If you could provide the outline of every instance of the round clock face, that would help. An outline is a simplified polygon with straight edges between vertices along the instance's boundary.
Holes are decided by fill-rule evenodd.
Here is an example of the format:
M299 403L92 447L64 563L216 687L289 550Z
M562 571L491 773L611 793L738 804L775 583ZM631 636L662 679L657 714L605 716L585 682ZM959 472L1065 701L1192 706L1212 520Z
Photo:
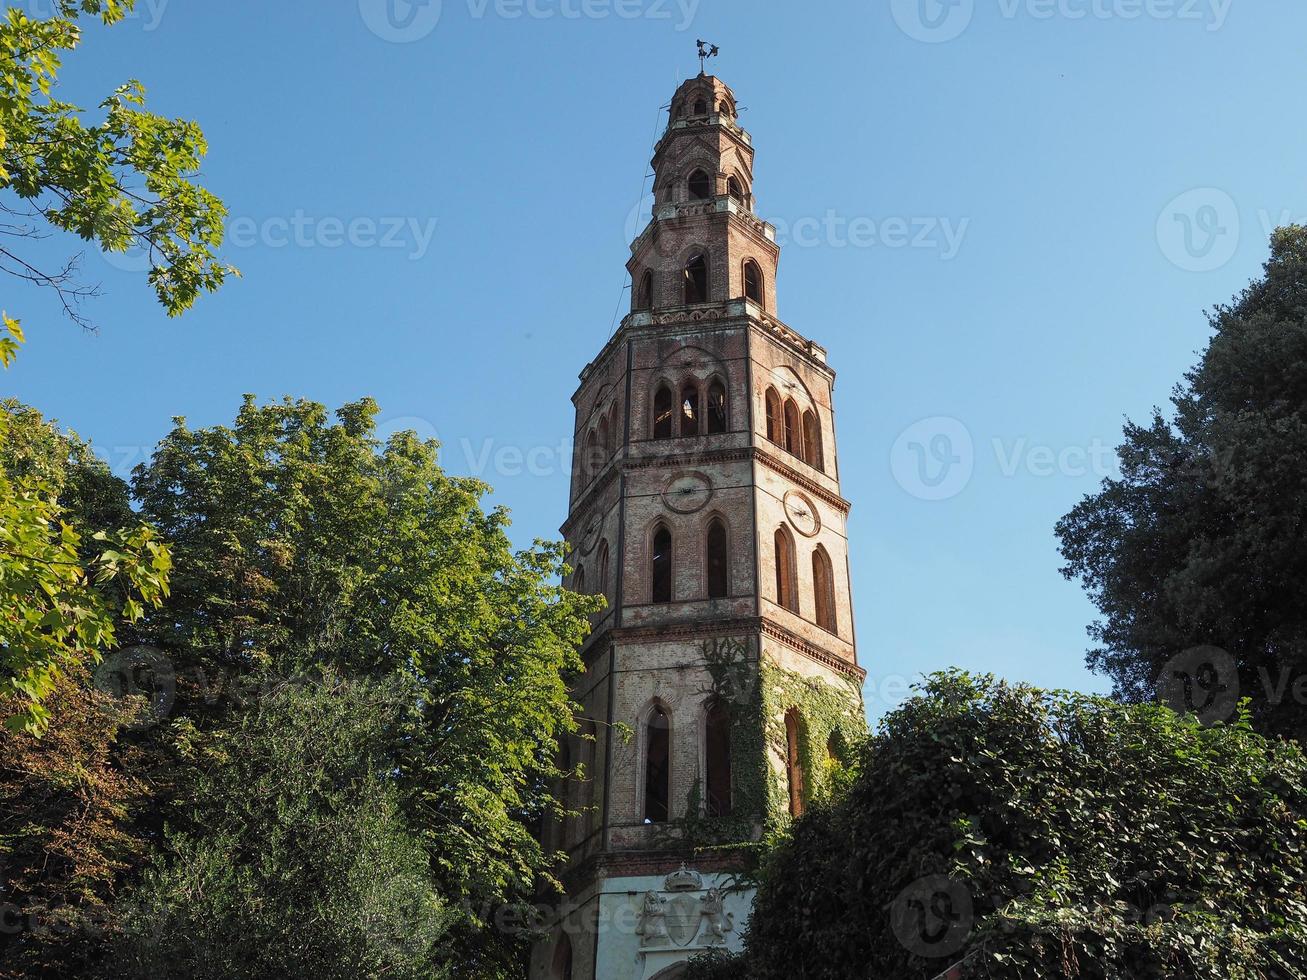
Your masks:
M814 503L807 495L795 490L791 490L784 496L784 505L786 514L790 522L799 533L806 537L813 537L820 531L821 527L820 515Z
M693 513L703 508L712 497L713 489L711 481L707 475L697 471L684 471L673 476L665 486L662 495L663 502L671 511L684 514Z

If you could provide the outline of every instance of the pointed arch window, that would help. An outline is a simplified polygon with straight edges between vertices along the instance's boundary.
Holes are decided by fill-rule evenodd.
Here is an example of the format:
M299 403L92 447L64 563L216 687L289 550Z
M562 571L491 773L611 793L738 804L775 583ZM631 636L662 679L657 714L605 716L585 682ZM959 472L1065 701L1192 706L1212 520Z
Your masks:
M721 817L730 815L732 808L731 741L731 719L728 704L720 698L715 698L710 702L705 718L705 801L707 817Z
M719 379L713 379L708 388L707 403L707 430L709 434L719 434L727 431L727 403L725 386Z
M783 425L781 401L778 393L775 388L767 387L765 395L766 429L766 434L769 441L778 444L782 442Z
M819 470L824 470L824 465L819 418L813 410L806 410L803 414L803 438L804 458L807 463Z
M684 303L688 305L707 302L709 293L709 273L707 257L702 253L696 253L686 264L684 272Z
M708 525L705 544L707 592L709 598L723 598L729 595L729 582L728 539L725 524L718 518L713 518Z
M671 532L666 526L660 525L656 530L652 538L651 573L651 599L653 603L670 603L672 599L672 550L673 544Z
M700 393L697 385L692 382L683 386L680 398L680 436L695 436L701 434L701 418Z
M658 823L667 821L668 817L670 762L670 721L662 707L656 704L651 710L645 725L644 819L646 823Z
M583 475L588 479L593 476L599 467L601 461L596 430L592 428L586 437L581 465Z
M823 546L818 545L812 554L812 567L816 622L819 627L831 633L836 633L837 629L833 568L829 555Z
M578 565L574 573L573 580L573 591L577 593L584 594L586 590L586 580L584 566Z
M601 419L598 429L598 449L602 454L601 461L606 460L611 451L611 430L609 420L607 416Z
M731 199L744 206L745 202L743 189L741 183L735 175L728 176L727 187L728 193Z
M707 115L708 109L706 100L700 98L694 102L694 115Z
M784 405L784 447L789 453L802 457L801 419L798 407L793 399L786 399Z
M786 744L786 770L789 795L789 813L796 818L803 814L805 791L801 747L802 719L797 709L791 708L785 714Z
M703 169L697 169L689 175L687 183L690 200L695 201L709 200L712 196L712 184L709 176Z
M573 954L572 945L569 937L565 931L560 934L552 968L552 980L573 980Z
M743 273L745 298L759 306L764 306L764 300L763 277L761 269L754 260L747 260L744 265Z
M796 585L795 562L795 550L793 538L785 527L779 527L775 533L774 540L775 552L776 600L779 605L797 614L800 610Z
M653 275L651 270L646 270L641 277L636 291L636 310L647 310L652 308Z
M609 547L606 540L601 540L598 551L598 579L596 583L600 592L606 596L610 596L609 585Z
M673 434L674 410L674 397L670 388L664 384L657 389L654 400L654 411L653 438L658 439L664 439L671 438Z

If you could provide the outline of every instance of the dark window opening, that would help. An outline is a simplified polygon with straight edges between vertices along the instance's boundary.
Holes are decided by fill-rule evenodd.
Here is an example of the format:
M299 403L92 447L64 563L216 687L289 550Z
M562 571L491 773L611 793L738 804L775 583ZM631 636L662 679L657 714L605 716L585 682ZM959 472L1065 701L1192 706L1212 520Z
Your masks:
M609 572L609 548L605 539L600 544L598 554L598 579L597 583L600 593L609 596L608 580Z
M804 458L808 464L820 470L824 469L824 463L819 420L815 412L808 410L803 413L803 428Z
M837 628L832 567L828 553L819 545L812 555L812 564L816 621L818 626L834 634Z
M761 270L755 262L749 261L744 265L744 288L745 298L760 306L764 305L763 283Z
M729 815L732 809L731 764L731 721L728 707L722 700L714 700L705 718L705 800L708 817L720 817Z
M709 524L706 542L707 589L709 598L723 598L729 594L728 568L728 545L726 529L721 520L715 519Z
M652 308L652 285L653 279L651 271L646 270L642 277L637 291L636 304L636 309L641 310L647 310Z
M787 399L784 404L784 446L787 451L797 456L802 456L802 447L801 424L798 407L792 399Z
M702 254L697 254L688 261L684 273L684 301L687 305L707 302L709 290L709 274L706 256Z
M680 434L684 436L695 436L701 434L700 415L700 397L698 387L693 384L688 384L683 387L681 394L681 403Z
M653 538L653 548L651 566L652 598L653 603L668 603L672 601L672 535L666 527L659 527Z
M726 391L725 387L720 381L714 380L710 385L708 390L707 421L709 435L727 432L727 414Z
M768 440L780 445L783 425L782 418L781 404L779 396L775 389L769 387L766 391L765 397L766 413L766 435Z
M689 199L697 201L708 200L713 196L711 181L707 173L702 170L696 170L689 176L688 183Z
M707 115L708 111L707 102L703 99L698 99L694 105L694 115Z
M670 389L665 385L659 387L655 395L654 404L654 428L653 435L655 439L664 439L671 438L673 434L674 404L674 398Z
M665 822L668 818L670 743L670 725L665 712L655 705L646 724L646 750L644 818L646 822Z
M744 192L738 179L733 175L728 177L727 186L728 193L731 199L742 205L745 204Z
M774 537L775 552L776 600L779 605L795 613L799 612L798 597L795 580L795 561L793 540L785 528L778 528Z

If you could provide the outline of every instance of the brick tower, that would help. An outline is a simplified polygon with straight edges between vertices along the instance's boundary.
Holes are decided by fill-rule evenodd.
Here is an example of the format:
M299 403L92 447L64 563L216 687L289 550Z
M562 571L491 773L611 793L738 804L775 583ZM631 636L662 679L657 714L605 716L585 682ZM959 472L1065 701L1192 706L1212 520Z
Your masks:
M545 830L546 845L569 853L565 891L531 957L531 980L638 980L676 977L689 957L713 946L737 947L753 896L739 875L764 828L799 813L838 759L845 737L864 725L852 619L846 531L849 503L840 495L832 402L834 376L822 350L776 317L776 230L754 214L753 143L738 123L734 93L718 79L703 73L678 87L653 158L655 197L652 219L631 245L632 306L617 332L579 376L569 517L561 530L572 547L573 590L603 593L609 601L583 651L586 670L574 694L583 708L580 734L561 746L563 767L582 772L559 790L578 815Z

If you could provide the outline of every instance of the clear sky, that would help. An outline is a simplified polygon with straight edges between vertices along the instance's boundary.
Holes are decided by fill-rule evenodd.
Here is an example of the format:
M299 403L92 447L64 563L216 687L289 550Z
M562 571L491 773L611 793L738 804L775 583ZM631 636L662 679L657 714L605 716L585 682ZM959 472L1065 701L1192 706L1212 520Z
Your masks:
M333 405L372 394L388 424L440 435L447 470L483 476L513 513L517 539L554 535L566 512L571 403L578 370L601 348L626 297L624 261L663 108L680 80L697 72L696 37L722 46L710 69L734 87L756 145L758 210L782 231L779 316L828 348L834 368L842 488L854 502L851 537L857 631L873 717L894 701L896 680L954 664L1053 686L1106 690L1082 665L1091 606L1059 573L1053 523L1104 475L1123 422L1162 402L1209 336L1204 310L1227 299L1259 271L1270 225L1307 218L1307 127L1302 126L1307 6L1287 0L875 0L781 5L748 0L309 0L143 0L131 21L89 34L64 71L66 96L93 104L129 76L145 82L153 109L200 120L212 147L203 179L231 208L227 256L244 274L179 321L167 320L134 263L87 254L83 266L105 293L86 309L101 329L92 336L61 319L51 298L3 281L0 306L24 319L30 342L0 386L91 438L121 474L144 457L178 414L197 426L230 421L244 393L305 396Z

